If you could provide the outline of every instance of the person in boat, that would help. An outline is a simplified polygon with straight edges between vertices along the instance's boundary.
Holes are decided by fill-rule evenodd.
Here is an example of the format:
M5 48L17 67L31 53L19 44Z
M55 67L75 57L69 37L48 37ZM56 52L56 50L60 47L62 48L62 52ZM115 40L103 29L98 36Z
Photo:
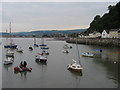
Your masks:
M25 60L23 65L25 69L27 65L27 62Z
M23 62L21 60L20 65L21 69L23 66Z
M86 53L89 54L89 52Z

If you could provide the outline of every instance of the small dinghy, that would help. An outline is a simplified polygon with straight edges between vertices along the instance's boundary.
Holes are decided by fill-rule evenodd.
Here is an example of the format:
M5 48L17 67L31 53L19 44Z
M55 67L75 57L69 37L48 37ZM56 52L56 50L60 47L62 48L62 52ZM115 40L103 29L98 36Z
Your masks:
M95 54L93 54L88 52L86 53L82 53L82 56L87 57L94 57Z
M36 59L34 60L41 62L46 62L47 60L47 58L41 54L39 54L35 57Z
M23 50L20 46L19 50L17 47L17 52L19 52L23 53Z
M28 47L30 48L28 49L32 51L34 49L32 47Z
M45 50L43 50L41 54L44 55L49 55L49 52Z
M35 44L34 43L34 47L39 47L39 45Z
M14 61L15 60L11 57L9 57L4 60L4 65L9 65L13 63Z
M16 66L15 68L14 66L14 71L19 72L29 71L30 73L32 71L32 67L24 67Z
M20 64L20 65L16 67L14 67L14 71L17 72L22 72L27 71L31 72L32 71L32 67L27 67L27 62L25 60L23 65L22 60Z
M62 50L63 53L69 53L69 51L67 50Z

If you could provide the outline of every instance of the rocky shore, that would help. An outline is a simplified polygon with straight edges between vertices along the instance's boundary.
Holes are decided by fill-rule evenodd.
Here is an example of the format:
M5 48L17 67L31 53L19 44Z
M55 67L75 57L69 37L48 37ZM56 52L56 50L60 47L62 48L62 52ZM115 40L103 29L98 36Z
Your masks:
M88 38L90 39L86 38L88 39L84 38L78 38L80 39L74 38L67 38L66 41L68 43L76 43L76 39L78 44L92 45L106 46L116 46L120 47L120 39L114 39L106 38L108 39L98 38Z

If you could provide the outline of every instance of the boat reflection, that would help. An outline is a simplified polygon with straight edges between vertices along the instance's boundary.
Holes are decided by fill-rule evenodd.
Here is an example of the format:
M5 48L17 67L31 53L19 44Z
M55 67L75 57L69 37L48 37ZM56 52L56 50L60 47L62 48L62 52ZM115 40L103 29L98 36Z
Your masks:
M47 62L46 62L34 61L39 65L47 65Z
M72 70L69 70L73 75L78 76L83 76L82 70L81 72L76 72Z
M8 64L10 65L4 65L4 67L8 72L9 68L13 65L12 64Z

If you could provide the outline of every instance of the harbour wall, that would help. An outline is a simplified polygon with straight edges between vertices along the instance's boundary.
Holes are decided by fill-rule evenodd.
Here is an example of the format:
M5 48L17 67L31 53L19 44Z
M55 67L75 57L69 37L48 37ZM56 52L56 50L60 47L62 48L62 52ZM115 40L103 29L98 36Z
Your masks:
M92 45L107 46L105 47L112 46L116 46L120 47L120 39L115 39L105 38L107 39L99 38L77 38L79 39L75 38L67 38L66 41L68 43L76 43L76 40L78 44Z

